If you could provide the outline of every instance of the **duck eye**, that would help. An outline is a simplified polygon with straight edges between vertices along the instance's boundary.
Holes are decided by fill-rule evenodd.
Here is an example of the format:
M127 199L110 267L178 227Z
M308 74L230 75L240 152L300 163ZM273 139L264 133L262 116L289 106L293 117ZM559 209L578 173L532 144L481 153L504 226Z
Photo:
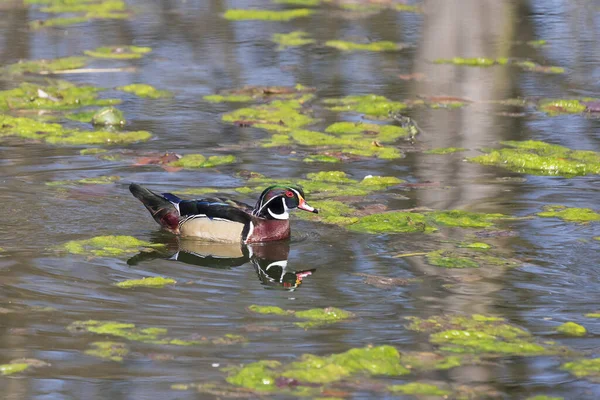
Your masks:
M285 192L285 196L290 198L294 196L294 193L293 192L288 190L288 191Z

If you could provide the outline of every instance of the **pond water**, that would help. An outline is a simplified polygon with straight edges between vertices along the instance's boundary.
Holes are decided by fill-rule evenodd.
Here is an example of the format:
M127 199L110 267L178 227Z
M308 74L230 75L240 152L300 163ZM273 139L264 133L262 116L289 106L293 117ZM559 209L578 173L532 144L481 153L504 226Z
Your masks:
M417 382L437 385L444 393L431 397L523 399L538 395L570 399L599 399L598 372L575 374L565 364L598 357L600 319L587 315L600 311L599 222L582 223L538 216L547 205L599 209L599 169L577 176L557 170L536 171L481 164L467 160L503 146L500 142L533 140L600 153L600 119L593 113L600 90L600 4L587 1L451 0L418 2L418 10L398 11L393 3L360 1L350 10L335 2L317 4L309 16L288 21L230 20L223 17L228 9L292 10L301 6L258 0L127 1L125 18L100 18L58 28L32 23L76 14L43 12L47 4L25 4L17 0L0 0L0 90L10 90L26 82L45 88L51 78L108 89L99 97L120 99L128 131L149 131L152 139L128 144L63 144L10 134L8 121L0 129L0 196L4 208L0 234L0 383L3 399L155 398L174 399L242 397L415 398L391 386ZM292 214L292 240L272 246L257 246L251 259L236 246L214 246L181 240L161 230L127 188L132 181L156 190L179 193L208 188L253 205L263 186L248 183L248 170L276 181L308 182L307 174L340 170L357 182L369 175L403 179L356 196L306 190L307 201L337 200L354 207L349 218L395 210L461 210L510 216L472 228L434 223L435 233L357 232L350 225L329 224L298 211ZM340 163L304 162L304 158L326 150L291 139L284 146L263 147L274 134L293 137L282 120L283 133L248 125L265 121L222 122L222 116L242 107L257 107L270 101L269 94L244 103L206 101L205 96L247 86L296 86L315 88L314 97L300 103L301 113L317 120L301 129L323 132L331 123L344 121L400 126L386 111L378 119L361 112L334 111L325 99L372 94L410 105L401 111L420 128L415 138L373 143L403 153L394 159L350 155L341 148L328 151ZM288 370L307 353L324 357L367 346L394 346L407 373L370 374L350 367L324 384ZM153 51L133 60L88 58L83 66L49 75L8 73L5 67L26 60L79 56L100 46L148 46ZM116 250L70 254L60 249L65 243L105 235L126 235L164 247L121 254ZM186 170L157 164L164 153L236 156L235 163ZM60 123L69 128L93 130L91 124L68 120L63 112L19 109L7 102L0 105L1 114ZM262 379L274 379L261 389L240 383L237 367L264 360L282 362ZM297 326L302 310L333 307L352 313L350 318L330 323ZM331 39L366 44L382 41L403 43L396 52L344 51L325 45ZM479 268L442 268L429 253L440 249L478 263ZM404 355L422 358L460 356L453 368L420 368L403 359ZM173 94L157 99L139 97L113 88L141 82ZM114 283L152 276L172 278L176 284L155 288L120 288ZM281 50L272 38L273 34L305 31L313 43ZM454 57L508 59L508 64L483 67L436 63ZM587 111L568 114L560 104L544 113L542 99L580 99ZM474 335L491 347L437 340L437 333ZM39 360L24 371L3 376L7 363L22 358ZM588 329L581 337L556 330L561 324L572 321ZM105 185L62 182L103 176L118 176ZM291 313L261 315L249 306L278 306ZM438 318L427 329L417 330L407 317ZM518 327L522 343L496 332L507 325ZM451 319L474 315L482 321L474 327ZM465 150L447 154L426 154L426 150L451 147ZM111 330L89 321L135 324ZM473 242L489 244L489 250L459 248ZM82 155L80 150L98 147L108 152ZM533 61L533 70L519 67L518 60ZM502 352L493 343L517 346ZM110 340L109 351L92 351ZM549 65L565 69L548 74ZM528 353L527 345L546 349Z

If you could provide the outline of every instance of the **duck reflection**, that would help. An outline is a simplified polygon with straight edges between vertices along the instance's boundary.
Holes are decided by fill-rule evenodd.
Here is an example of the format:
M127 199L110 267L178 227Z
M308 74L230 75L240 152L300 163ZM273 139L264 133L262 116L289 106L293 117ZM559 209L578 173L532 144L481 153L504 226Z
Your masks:
M229 268L241 266L249 262L253 265L259 279L262 284L271 288L279 288L287 290L294 290L302 284L304 278L313 274L316 269L296 270L288 265L290 246L289 241L281 241L249 245L212 243L191 239L176 238L177 240L165 243L168 250L164 252L153 251L149 252L142 252L132 257L126 262L130 265L136 265L142 262L154 259L161 258L193 265L212 268Z

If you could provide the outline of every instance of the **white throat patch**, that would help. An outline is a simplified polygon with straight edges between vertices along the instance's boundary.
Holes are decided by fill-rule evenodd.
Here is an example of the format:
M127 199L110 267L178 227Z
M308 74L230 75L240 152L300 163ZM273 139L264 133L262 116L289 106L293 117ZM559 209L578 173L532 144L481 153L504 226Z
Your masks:
M286 205L285 200L285 199L281 198L283 204L284 212L280 214L276 214L271 211L271 209L267 208L268 213L274 218L280 220L285 220L289 219L289 210Z

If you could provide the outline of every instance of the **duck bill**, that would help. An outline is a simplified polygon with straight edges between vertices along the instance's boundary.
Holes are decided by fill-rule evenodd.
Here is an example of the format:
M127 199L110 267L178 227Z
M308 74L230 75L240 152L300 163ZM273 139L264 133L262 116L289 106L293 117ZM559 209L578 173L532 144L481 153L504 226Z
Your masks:
M318 213L318 209L315 208L308 205L305 200L301 197L300 198L299 204L297 208L302 210L314 213Z

